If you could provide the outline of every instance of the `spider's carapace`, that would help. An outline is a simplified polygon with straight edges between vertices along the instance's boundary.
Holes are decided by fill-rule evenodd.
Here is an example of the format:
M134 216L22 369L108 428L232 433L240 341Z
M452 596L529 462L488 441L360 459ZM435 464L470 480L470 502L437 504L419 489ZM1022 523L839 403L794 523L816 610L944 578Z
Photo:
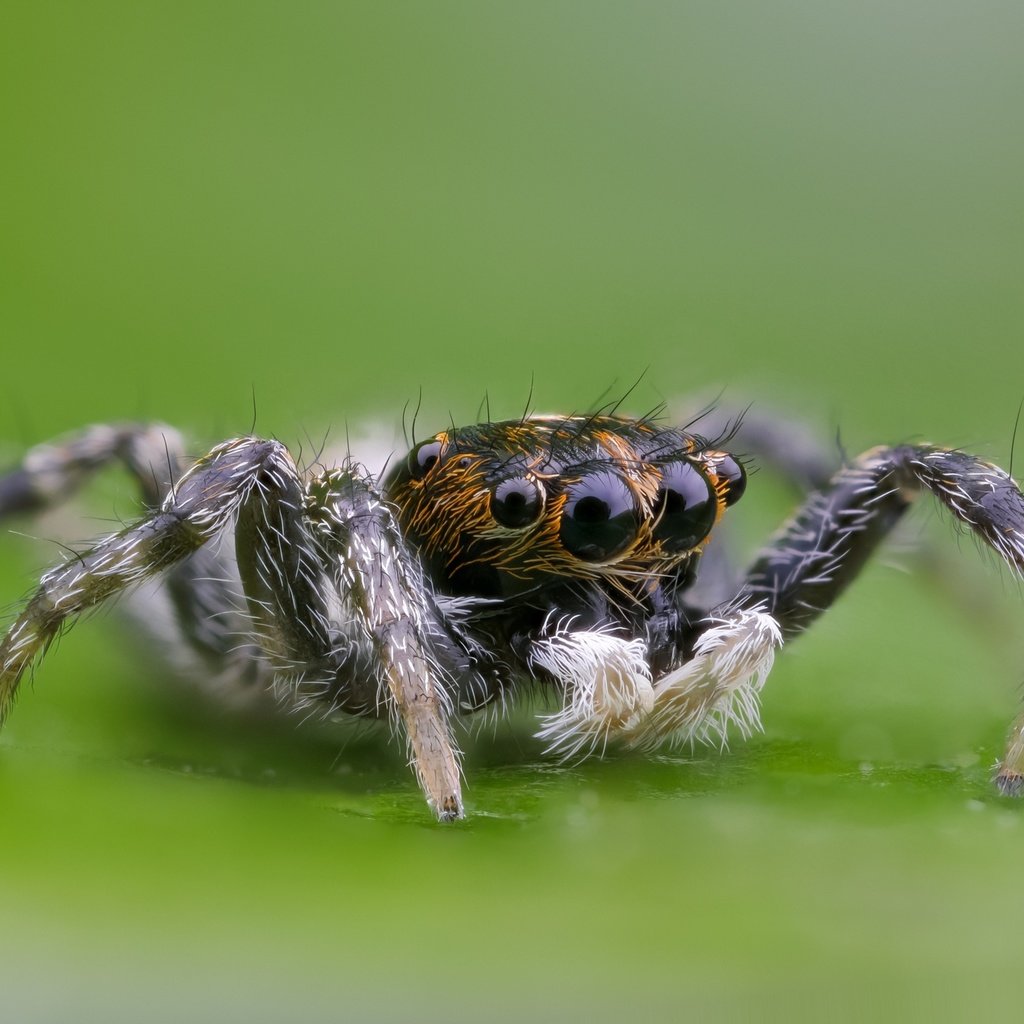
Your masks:
M738 459L712 447L700 436L641 420L605 416L583 417L536 416L525 419L446 430L419 444L387 474L383 493L396 504L404 536L419 552L436 587L451 595L507 598L574 581L612 580L624 588L675 572L700 549L725 509L742 495L746 476Z

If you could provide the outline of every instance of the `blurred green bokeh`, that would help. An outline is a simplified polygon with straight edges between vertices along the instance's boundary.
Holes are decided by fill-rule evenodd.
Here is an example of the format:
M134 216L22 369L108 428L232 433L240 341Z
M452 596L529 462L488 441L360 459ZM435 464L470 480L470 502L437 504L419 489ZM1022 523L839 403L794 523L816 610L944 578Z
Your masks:
M0 166L0 439L19 448L86 422L141 416L174 421L203 443L249 429L256 403L257 430L302 445L376 421L393 429L422 396L421 428L474 418L486 393L496 417L534 409L575 411L647 374L630 400L636 412L698 389L761 397L819 423L851 449L918 436L972 448L1006 464L1024 383L1024 134L1022 123L1024 8L1018 2L454 3L44 3L13 0L0 39L4 153ZM615 759L566 769L543 763L527 728L500 728L471 742L467 824L432 827L402 761L382 737L249 729L182 710L113 622L91 621L60 644L0 739L0 798L5 836L0 894L0 999L10 1021L661 1019L745 1016L961 1019L1018 1007L1021 809L993 798L986 780L1013 708L1020 674L1020 592L994 570L973 617L936 587L879 567L779 664L765 696L766 735L720 756ZM761 479L733 514L748 537L765 533L786 509L782 494ZM26 590L33 562L57 556L8 536L0 549L0 582L11 599ZM115 473L97 492L98 516L131 514L130 484ZM966 543L961 568L971 604L981 567Z

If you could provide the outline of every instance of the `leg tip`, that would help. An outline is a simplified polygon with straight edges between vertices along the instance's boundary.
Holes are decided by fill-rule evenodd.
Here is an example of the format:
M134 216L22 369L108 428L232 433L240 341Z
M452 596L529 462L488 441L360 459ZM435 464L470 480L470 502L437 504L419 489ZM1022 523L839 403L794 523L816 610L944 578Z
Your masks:
M1019 771L1002 765L994 777L994 784L1000 795L1010 797L1018 797L1024 794L1024 775Z
M456 798L452 797L444 802L441 806L435 808L436 817L439 822L444 823L460 820L464 818L464 811L460 801Z

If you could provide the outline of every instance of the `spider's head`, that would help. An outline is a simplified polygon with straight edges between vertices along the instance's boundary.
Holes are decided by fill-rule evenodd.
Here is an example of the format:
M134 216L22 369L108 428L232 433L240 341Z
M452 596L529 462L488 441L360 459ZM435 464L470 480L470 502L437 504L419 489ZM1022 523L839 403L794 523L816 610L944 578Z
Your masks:
M435 584L445 592L481 596L510 596L560 581L602 578L635 579L673 570L702 547L725 508L742 496L746 474L734 456L709 449L702 438L677 430L660 429L648 421L603 417L537 417L443 431L416 446L386 477L384 494L397 506L399 522L407 539L418 549Z

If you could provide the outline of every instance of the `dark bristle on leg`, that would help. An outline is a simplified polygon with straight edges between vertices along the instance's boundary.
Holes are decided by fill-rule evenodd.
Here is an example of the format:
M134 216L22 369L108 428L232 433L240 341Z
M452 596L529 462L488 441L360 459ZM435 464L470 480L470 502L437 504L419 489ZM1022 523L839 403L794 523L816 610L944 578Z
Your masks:
M776 617L787 639L804 631L851 583L882 539L890 532L917 495L927 490L962 523L1000 555L1015 574L1024 575L1024 496L1012 478L1000 468L963 452L935 447L908 445L871 450L835 474L827 486L812 495L755 560L739 593L742 604L761 604ZM1000 792L1014 795L1024 791L1024 714L1014 724L1005 756L994 779Z

